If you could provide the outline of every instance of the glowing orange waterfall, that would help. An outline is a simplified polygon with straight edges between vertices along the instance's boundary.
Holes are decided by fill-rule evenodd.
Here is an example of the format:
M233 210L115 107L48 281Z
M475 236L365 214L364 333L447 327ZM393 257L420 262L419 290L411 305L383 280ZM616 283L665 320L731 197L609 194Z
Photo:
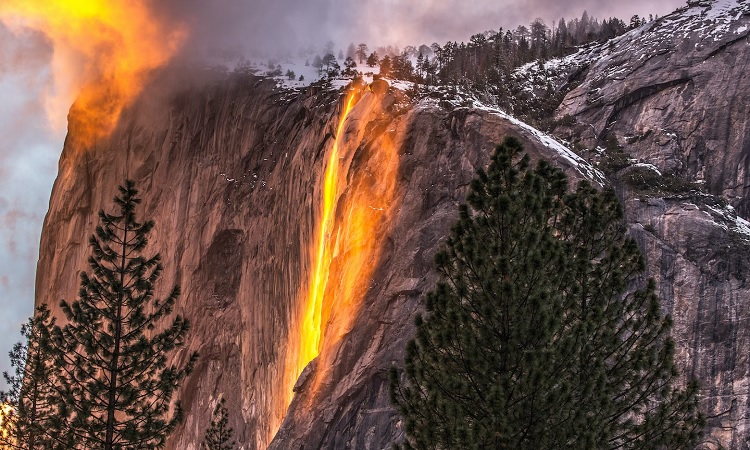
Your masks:
M345 98L333 145L328 156L323 189L322 208L316 231L317 239L311 252L313 263L299 331L298 351L288 359L287 370L291 376L286 405L290 404L293 394L291 388L305 367L328 347L335 345L352 327L371 283L371 276L378 263L383 242L389 226L389 216L394 195L398 168L398 154L387 132L374 136L364 136L367 120L382 117L381 101L372 93L365 93L358 102L356 92L349 92ZM321 379L321 372L317 370L309 389L315 392ZM354 108L357 122L349 121Z
M324 181L323 207L318 236L316 256L306 303L305 313L301 331L300 346L295 373L297 377L309 362L313 360L319 353L322 334L323 301L327 282L328 270L331 260L331 236L338 190L339 166L339 146L346 120L354 104L354 93L348 93L337 129L335 140L327 165Z

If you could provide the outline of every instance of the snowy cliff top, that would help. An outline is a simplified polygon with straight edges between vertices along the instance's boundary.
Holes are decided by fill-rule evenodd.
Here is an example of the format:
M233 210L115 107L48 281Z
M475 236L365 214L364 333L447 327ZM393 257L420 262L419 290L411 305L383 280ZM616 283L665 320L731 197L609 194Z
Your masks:
M691 2L691 6L685 7L606 42L589 44L581 47L574 53L560 58L555 58L543 63L532 62L520 67L513 72L513 78L529 96L535 97L550 83L556 91L565 86L576 71L595 65L596 80L624 80L632 73L653 58L673 52L680 46L691 44L699 57L706 58L719 48L730 43L747 37L750 32L750 0L704 0ZM590 103L597 98L589 98Z

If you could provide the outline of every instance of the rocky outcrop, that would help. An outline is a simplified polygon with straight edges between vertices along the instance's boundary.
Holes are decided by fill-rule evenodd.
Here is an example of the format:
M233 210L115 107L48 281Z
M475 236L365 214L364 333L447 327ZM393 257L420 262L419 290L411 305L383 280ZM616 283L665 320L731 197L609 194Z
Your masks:
M750 420L748 362L750 327L748 321L750 228L745 218L750 217L750 181L748 177L750 110L745 68L750 58L748 31L750 27L750 3L743 0L717 0L708 2L692 2L689 7L645 25L607 43L584 49L559 63L548 63L577 79L556 113L562 124L555 131L587 148L598 147L592 158L608 154L615 139L632 166L611 175L625 203L632 232L647 255L650 273L659 283L664 309L673 315L675 322L673 334L678 344L678 356L684 375L701 381L702 406L709 420L704 448L750 448L749 431ZM649 188L648 183L633 183L633 170L652 171L651 180L662 188ZM670 182L678 188L669 189Z
M656 279L663 309L672 314L674 322L672 335L677 345L677 359L683 376L701 381L701 407L708 420L704 443L698 448L715 450L720 448L749 449L750 427L750 324L747 319L750 315L750 230L747 222L737 218L732 211L687 200L638 197L630 194L625 205L631 233L645 253L648 264L648 275Z
M717 0L710 2L695 2L689 7L654 21L609 42L572 57L578 64L567 64L568 73L576 67L586 67L575 82L579 85L567 94L557 112L559 120L569 115L577 123L571 127L559 127L558 132L580 140L587 147L592 147L614 137L633 158L653 164L663 172L674 174L689 181L704 184L709 193L727 198L743 217L750 217L750 87L746 74L750 57L750 3L745 0Z

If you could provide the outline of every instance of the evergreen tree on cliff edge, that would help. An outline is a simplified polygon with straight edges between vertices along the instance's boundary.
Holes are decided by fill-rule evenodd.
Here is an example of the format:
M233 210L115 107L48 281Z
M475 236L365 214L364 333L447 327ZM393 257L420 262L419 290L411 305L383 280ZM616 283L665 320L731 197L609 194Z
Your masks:
M88 262L93 275L82 272L78 300L70 304L63 300L60 305L68 320L66 327L55 329L53 340L61 352L61 402L67 409L68 417L61 438L76 448L113 450L126 449L162 448L169 434L183 417L178 401L173 405L173 395L184 377L192 370L197 354L190 355L184 364L177 366L166 364L170 354L184 345L184 338L189 329L188 321L177 315L168 323L163 323L170 314L180 293L176 285L165 299L154 298L154 286L163 271L159 255L144 259L142 253L148 242L148 235L154 225L153 221L137 222L135 209L140 202L133 181L127 181L114 199L117 212L113 214L99 212L100 224L90 239L92 253Z
M426 298L427 316L417 318L417 338L408 345L404 376L392 371L392 396L405 420L405 448L432 449L687 449L700 435L704 420L697 410L697 385L691 382L685 390L678 387L678 374L674 361L674 344L669 335L671 319L662 315L652 280L640 290L635 285L646 266L634 241L624 236L623 213L613 191L600 192L582 182L574 193L568 193L565 174L542 160L533 170L518 140L509 138L498 147L487 170L479 172L445 248L435 258L441 281Z

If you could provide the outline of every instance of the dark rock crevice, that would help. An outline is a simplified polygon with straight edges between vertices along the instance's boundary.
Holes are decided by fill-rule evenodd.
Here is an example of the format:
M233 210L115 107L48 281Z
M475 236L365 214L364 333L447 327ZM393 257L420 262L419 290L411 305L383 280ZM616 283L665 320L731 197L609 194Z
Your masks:
M709 59L723 52L732 46L744 40L747 41L748 36L750 36L750 32L745 32L747 33L742 34L738 37L734 39L728 41L724 43L714 50L709 53L705 58L704 61Z

